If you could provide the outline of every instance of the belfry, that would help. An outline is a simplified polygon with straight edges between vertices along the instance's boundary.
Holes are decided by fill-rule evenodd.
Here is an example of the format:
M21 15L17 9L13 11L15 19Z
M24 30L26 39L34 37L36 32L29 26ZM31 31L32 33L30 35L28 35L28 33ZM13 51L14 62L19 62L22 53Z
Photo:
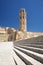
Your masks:
M27 23L26 18L26 12L24 8L21 8L20 11L20 15L19 13L20 19L20 31L22 31L26 32L27 28L26 30L27 27L26 24L27 26L26 21Z

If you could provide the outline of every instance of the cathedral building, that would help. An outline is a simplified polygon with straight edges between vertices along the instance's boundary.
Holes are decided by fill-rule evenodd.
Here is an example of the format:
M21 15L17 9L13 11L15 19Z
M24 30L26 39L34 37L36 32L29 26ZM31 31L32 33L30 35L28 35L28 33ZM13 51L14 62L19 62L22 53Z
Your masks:
M1 27L0 28L0 41L14 41L18 40L31 38L36 37L43 35L43 33L39 32L27 32L27 23L26 12L27 11L23 8L20 9L19 18L19 23L20 27L19 25L19 30L17 30L13 28L5 27L7 28Z

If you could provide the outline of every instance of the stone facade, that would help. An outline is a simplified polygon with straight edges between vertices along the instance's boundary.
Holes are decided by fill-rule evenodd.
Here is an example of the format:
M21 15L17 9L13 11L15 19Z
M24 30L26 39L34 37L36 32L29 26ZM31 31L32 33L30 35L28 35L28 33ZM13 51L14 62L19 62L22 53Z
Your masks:
M41 36L43 35L43 33L39 32L29 32L21 31L10 28L6 29L8 28L4 29L6 28L3 29L1 26L0 31L0 41L13 41L18 40L31 38Z
M20 11L19 16L20 22L20 26L19 30L17 30L13 28L8 27L4 28L5 27L0 27L0 41L12 41L24 39L36 37L41 36L43 35L43 33L39 32L27 32L27 26L26 22L27 24L26 16L26 12L24 8L23 7Z
M3 28L5 27L0 27L0 41L9 41L9 37L10 38L12 33L16 31L14 28L8 28L10 27Z
M1 27L0 28L0 41L7 41L8 37L7 33L5 28Z

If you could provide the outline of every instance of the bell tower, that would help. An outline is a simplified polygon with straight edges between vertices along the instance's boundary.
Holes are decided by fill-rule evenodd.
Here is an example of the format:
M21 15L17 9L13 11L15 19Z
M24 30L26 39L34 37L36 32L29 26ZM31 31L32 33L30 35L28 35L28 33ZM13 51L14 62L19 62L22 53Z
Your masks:
M25 28L27 27L26 24L27 26L26 21L26 12L24 8L23 7L20 11L20 15L19 13L20 17L20 31L22 31L26 32L27 29Z

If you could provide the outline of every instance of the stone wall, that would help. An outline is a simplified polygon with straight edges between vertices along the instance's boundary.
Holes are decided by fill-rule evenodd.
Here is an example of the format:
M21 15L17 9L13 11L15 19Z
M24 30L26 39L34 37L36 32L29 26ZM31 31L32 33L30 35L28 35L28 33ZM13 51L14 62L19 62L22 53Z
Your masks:
M43 35L43 33L39 32L27 32L27 38L29 38L41 36Z
M15 28L8 28L10 27L3 28L5 27L0 27L0 41L9 41L10 38L12 33L17 30L13 29ZM12 40L11 39L11 41L12 41Z
M4 33L0 33L0 41L8 41L8 34Z
M39 32L28 32L16 30L13 28L4 28L0 27L0 41L14 41L18 40L29 39L34 37L34 38L39 36L43 36L43 33Z

